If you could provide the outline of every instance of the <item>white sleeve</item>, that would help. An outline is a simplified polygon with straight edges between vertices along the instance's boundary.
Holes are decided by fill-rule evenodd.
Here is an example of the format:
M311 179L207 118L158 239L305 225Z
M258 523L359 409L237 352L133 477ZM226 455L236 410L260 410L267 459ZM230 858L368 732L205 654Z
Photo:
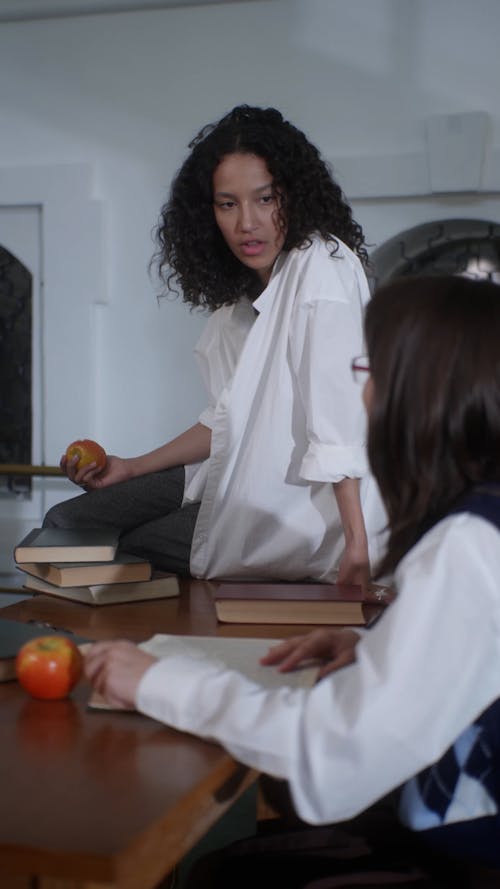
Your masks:
M309 481L336 482L346 477L362 477L367 473L366 442L366 418L362 400L362 387L352 379L351 364L353 358L363 353L363 312L368 293L367 283L361 268L349 256L329 257L313 255L303 277L290 339L291 359L305 416L308 445L300 470L301 477Z
M215 409L214 405L209 405L201 413L198 418L198 422L203 425L212 430L213 429L214 421Z
M144 674L137 695L138 709L177 728L220 742L235 758L266 773L288 779L299 816L313 824L348 819L440 757L465 727L500 695L500 538L497 530L480 518L463 515L446 520L429 532L400 565L395 579L400 593L378 624L357 645L358 662L324 679L311 690L263 690L236 673L188 656L165 657ZM480 553L489 552L486 567Z

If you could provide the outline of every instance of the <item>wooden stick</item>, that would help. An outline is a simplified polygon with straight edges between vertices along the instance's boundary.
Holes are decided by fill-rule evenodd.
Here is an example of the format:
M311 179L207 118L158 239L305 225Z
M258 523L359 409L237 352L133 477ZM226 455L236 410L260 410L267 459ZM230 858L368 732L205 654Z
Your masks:
M0 475L17 476L63 476L64 474L59 466L39 465L17 464L0 464Z

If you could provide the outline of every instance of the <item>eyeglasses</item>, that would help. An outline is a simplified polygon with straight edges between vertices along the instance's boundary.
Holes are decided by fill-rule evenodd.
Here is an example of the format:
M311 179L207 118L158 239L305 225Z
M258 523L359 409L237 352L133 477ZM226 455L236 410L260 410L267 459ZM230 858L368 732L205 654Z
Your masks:
M365 375L370 373L370 367L368 355L362 355L353 359L351 363L351 369L354 381L358 383L363 383L366 377Z

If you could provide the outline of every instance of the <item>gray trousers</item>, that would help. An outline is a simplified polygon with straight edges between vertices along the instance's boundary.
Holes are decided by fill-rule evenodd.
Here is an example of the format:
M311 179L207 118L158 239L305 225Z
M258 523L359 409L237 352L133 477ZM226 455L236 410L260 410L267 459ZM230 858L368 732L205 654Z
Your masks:
M191 545L199 507L199 503L182 506L185 478L184 467L176 467L161 472L153 473L100 489L93 490L56 505L47 512L43 523L44 527L116 527L121 530L120 549L150 560L155 568L189 577L189 564Z

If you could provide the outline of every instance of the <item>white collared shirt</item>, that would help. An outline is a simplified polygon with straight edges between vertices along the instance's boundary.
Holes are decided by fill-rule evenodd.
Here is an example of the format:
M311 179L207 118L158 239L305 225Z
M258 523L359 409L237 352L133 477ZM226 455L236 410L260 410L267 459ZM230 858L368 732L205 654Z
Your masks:
M211 401L199 421L212 429L211 458L188 477L185 500L202 500L191 552L191 572L195 577L263 577L333 579L344 548L343 531L332 484L346 477L363 478L362 501L374 558L380 545L376 534L384 528L385 518L374 484L369 485L365 446L366 424L360 386L351 379L351 359L363 352L363 312L370 293L360 261L341 241L336 255L330 256L332 247L315 235L310 246L279 256L268 286L253 305L246 299L219 309L211 316L195 350Z
M165 657L148 669L140 682L136 702L139 710L174 727L218 741L243 763L289 781L297 811L302 818L313 823L327 823L350 818L442 756L454 741L500 694L500 533L483 518L464 513L446 518L428 532L402 560L394 576L398 595L374 628L363 634L357 649L357 662L325 678L311 690L294 689L262 690L241 675L188 654Z

